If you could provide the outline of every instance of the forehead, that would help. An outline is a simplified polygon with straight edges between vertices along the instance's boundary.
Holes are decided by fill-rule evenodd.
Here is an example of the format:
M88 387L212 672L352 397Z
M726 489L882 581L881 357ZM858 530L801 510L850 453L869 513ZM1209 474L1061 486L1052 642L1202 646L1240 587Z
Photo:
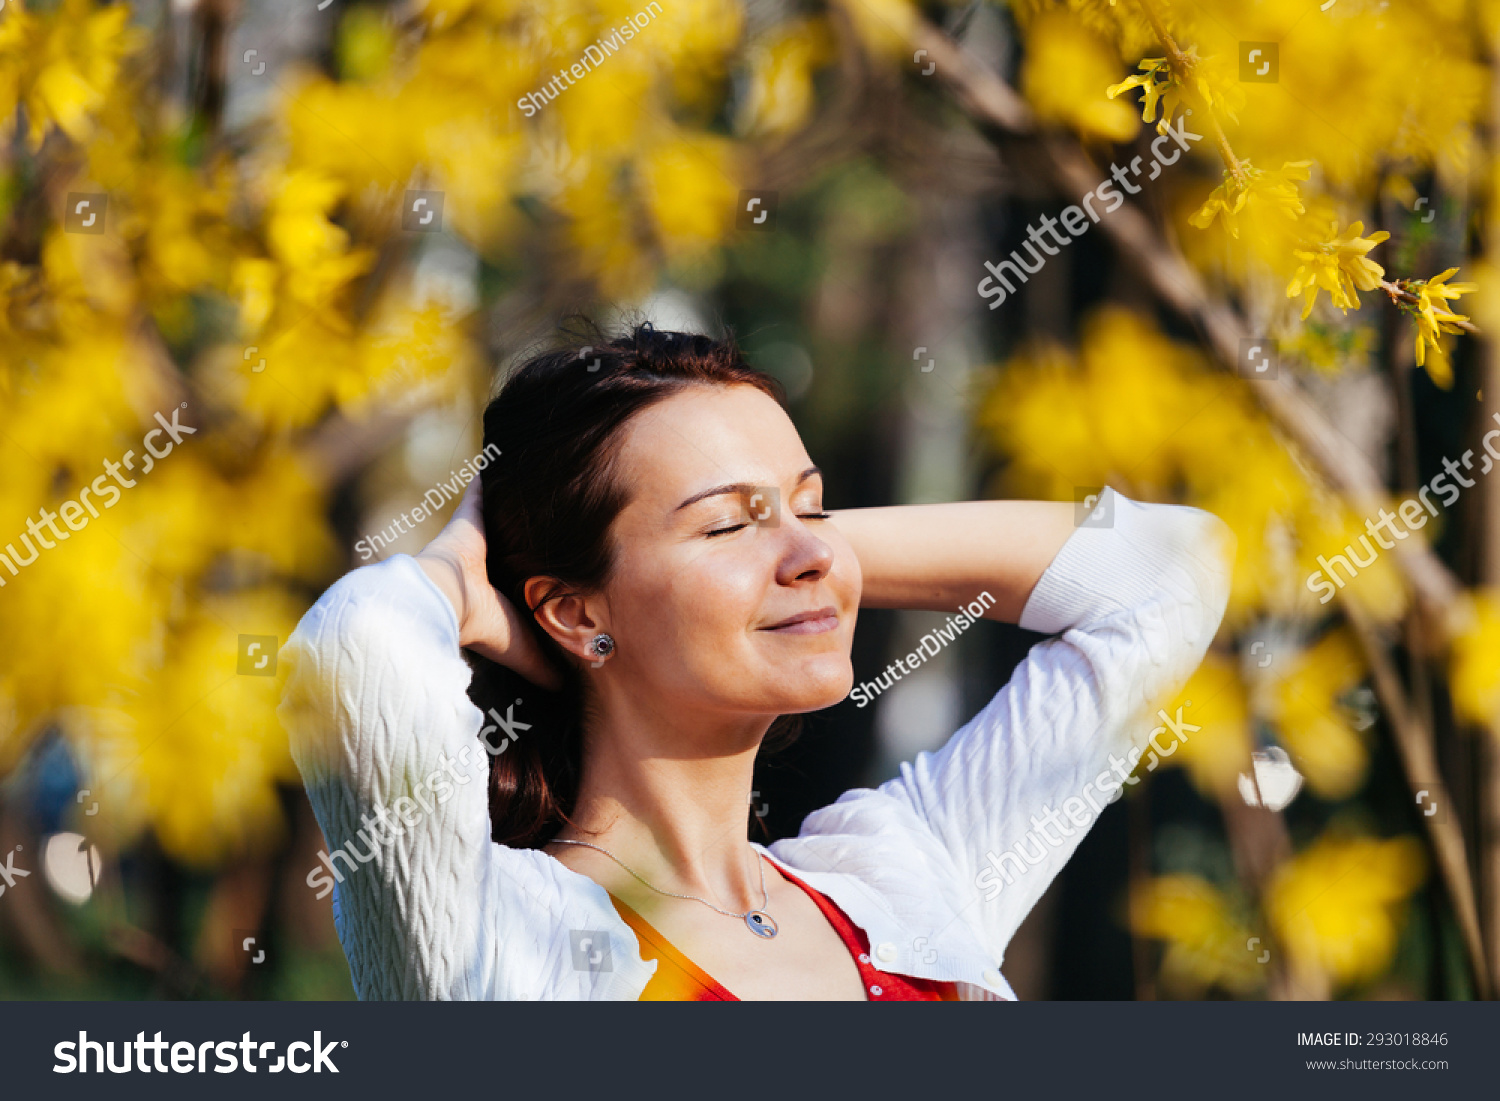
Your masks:
M758 389L747 385L719 386L695 385L645 410L628 424L619 453L619 475L631 489L632 503L674 510L685 498L715 485L737 482L782 485L810 465L806 450L791 420L775 400Z

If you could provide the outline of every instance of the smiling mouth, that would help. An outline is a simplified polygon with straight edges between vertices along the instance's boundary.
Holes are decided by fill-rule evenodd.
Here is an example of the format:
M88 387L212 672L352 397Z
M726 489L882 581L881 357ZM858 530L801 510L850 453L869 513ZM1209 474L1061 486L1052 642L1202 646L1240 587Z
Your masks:
M831 606L794 615L761 630L784 634L808 635L825 633L836 629L839 621L836 609Z

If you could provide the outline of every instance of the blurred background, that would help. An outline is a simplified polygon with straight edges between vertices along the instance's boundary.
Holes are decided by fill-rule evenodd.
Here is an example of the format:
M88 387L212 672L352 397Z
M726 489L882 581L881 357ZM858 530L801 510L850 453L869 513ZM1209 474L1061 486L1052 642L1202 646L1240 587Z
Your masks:
M423 546L452 510L436 487L478 452L482 405L510 364L546 345L567 312L738 336L752 362L781 378L833 508L1012 495L1084 501L1100 487L1214 510L1239 537L1231 609L1203 668L1166 710L1196 727L1169 757L1144 761L1007 950L1006 975L1026 999L1488 998L1500 970L1500 476L1488 476L1500 402L1497 133L1500 4L1492 0L974 0L807 0L255 0L8 0L0 12L0 997L344 999L353 994L328 907L305 882L323 845L277 722L277 649L315 597L347 569ZM983 622L866 709L849 702L809 718L800 742L763 765L749 826L757 840L794 834L806 812L938 745L999 688L1035 636ZM855 648L856 681L873 680L941 617L866 612ZM1316 583L1336 554L1359 566Z

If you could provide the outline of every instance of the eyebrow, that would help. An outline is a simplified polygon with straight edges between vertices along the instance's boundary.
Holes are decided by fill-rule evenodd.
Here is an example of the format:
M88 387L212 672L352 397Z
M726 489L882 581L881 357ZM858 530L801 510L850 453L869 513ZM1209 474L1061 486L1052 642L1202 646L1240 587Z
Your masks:
M700 492L691 496L678 505L675 511L679 511L707 498L720 495L749 493L759 488L756 484L741 482L717 486ZM799 474L795 484L799 485L813 476L821 476L822 472L818 466L811 466Z

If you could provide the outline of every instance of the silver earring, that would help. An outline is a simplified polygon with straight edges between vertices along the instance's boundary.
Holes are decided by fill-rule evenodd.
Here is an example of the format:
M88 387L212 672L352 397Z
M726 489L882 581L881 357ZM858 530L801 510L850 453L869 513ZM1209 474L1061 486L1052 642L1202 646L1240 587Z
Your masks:
M597 659L591 663L594 668L600 667L609 656L615 651L615 642L609 634L601 632L592 639L587 648L588 652Z

